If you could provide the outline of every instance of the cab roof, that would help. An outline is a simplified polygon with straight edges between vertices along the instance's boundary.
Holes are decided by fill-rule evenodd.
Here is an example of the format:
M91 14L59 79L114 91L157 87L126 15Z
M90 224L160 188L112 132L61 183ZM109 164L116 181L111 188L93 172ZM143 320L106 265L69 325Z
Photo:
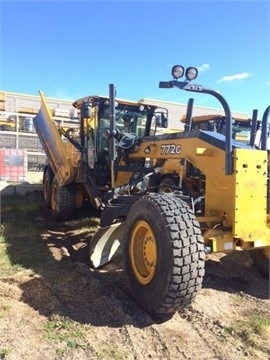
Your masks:
M208 114L206 115L200 115L192 117L192 119L193 123L204 122L212 120L224 120L225 118L225 116L220 115ZM248 122L252 119L246 118L238 118L233 116L233 119L237 121L244 122ZM186 121L186 117L185 115L181 118L181 122L185 123Z
M78 109L80 108L83 102L88 102L93 103L97 102L101 100L109 100L109 98L108 96L90 95L79 99L74 102L73 101L73 106ZM137 106L142 105L147 105L156 108L157 106L150 103L146 103L141 101L135 101L131 100L123 99L116 98L115 100L118 104L125 105Z

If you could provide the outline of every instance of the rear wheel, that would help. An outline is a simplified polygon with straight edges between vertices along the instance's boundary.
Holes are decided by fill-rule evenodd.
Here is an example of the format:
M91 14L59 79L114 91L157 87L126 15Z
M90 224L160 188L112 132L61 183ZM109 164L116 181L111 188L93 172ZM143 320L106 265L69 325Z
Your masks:
M71 219L73 215L75 200L75 188L73 183L60 187L57 182L56 178L53 179L51 190L51 200L50 205L53 218L58 221L66 221Z
M269 279L270 265L270 247L268 246L269 247L255 249L250 252L252 258L255 265L258 270L265 278Z
M43 193L45 206L46 208L50 208L51 190L52 183L53 179L53 173L50 167L47 167L44 172L43 181Z
M163 192L164 193L169 193L173 192L177 189L177 185L175 181L172 177L165 177L161 182L159 188L159 193Z
M136 201L129 213L126 223L126 230L124 246L124 267L128 283L133 296L138 303L146 310L151 313L174 313L190 304L201 287L204 274L204 264L205 258L204 243L199 224L191 210L186 203L171 194L149 194Z

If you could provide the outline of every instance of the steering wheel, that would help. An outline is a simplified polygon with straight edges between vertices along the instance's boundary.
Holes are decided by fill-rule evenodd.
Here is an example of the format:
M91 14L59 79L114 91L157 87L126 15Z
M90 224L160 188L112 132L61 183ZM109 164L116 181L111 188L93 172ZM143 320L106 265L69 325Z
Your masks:
M137 135L133 133L124 133L120 140L119 139L118 146L123 149L128 149L134 145L136 138L137 140Z

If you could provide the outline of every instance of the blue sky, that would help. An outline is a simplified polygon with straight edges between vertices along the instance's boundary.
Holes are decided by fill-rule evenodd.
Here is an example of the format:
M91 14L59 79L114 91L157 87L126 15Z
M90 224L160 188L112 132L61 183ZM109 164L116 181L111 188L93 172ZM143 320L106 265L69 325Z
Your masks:
M175 89L158 89L159 80L171 80L171 67L176 64L199 67L199 75L195 82L219 91L227 100L232 110L246 112L251 116L253 108L258 109L260 119L270 102L270 0L186 1L157 1L151 0L135 1L24 1L0 0L1 32L0 43L1 47L0 66L0 90L38 95L40 89L48 96L74 100L87 95L108 95L108 84L113 83L117 86L117 97L135 100L149 98L184 103L192 96L195 100L195 105L220 108L220 104L215 99L203 94L195 94Z

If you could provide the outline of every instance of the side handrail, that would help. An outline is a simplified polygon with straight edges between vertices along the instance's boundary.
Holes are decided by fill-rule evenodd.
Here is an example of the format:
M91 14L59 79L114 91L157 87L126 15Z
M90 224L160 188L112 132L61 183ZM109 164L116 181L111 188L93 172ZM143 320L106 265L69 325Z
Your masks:
M270 113L270 104L266 109L263 115L262 122L261 127L262 125L261 132L262 130L261 137L261 150L267 150L268 131L268 120Z
M232 142L232 119L230 107L225 99L221 94L214 90L209 88L204 87L201 85L191 84L187 82L182 82L175 80L170 81L166 82L161 81L158 86L161 88L171 88L176 87L182 90L193 92L200 93L208 94L214 96L221 104L224 110L225 116L225 175L229 175L233 174L233 165Z

